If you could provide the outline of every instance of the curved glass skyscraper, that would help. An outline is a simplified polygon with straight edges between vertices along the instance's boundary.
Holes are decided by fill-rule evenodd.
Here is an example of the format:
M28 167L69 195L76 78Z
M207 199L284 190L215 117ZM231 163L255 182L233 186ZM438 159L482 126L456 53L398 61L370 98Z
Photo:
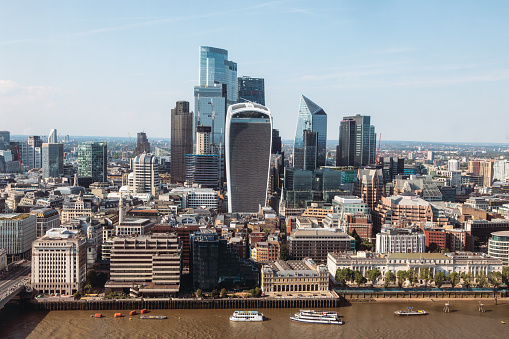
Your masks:
M262 105L250 103L242 103L229 106L226 123L226 170L228 189L228 213L234 213L238 212L251 213L258 212L259 205L265 206L267 196L272 138L272 121L270 110Z
M305 150L306 146L304 138L304 132L309 131L317 133L316 159L317 159L316 167L325 166L327 133L327 116L324 110L302 94L300 103L298 119L294 147L294 167L305 169L310 169L305 160L305 152L309 158L309 150Z

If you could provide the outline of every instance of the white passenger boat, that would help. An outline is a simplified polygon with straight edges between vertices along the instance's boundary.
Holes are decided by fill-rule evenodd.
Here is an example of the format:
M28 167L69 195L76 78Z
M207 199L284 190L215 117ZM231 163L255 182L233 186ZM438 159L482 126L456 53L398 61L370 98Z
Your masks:
M401 316L412 316L425 315L429 314L426 311L422 310L413 310L413 307L407 307L407 310L399 310L394 312L396 315Z
M257 311L234 311L233 315L228 318L232 321L263 321L263 314L262 314Z
M300 310L300 313L296 313L294 317L289 317L292 321L308 323L323 324L328 324L341 325L345 323L337 316L337 312L329 311Z

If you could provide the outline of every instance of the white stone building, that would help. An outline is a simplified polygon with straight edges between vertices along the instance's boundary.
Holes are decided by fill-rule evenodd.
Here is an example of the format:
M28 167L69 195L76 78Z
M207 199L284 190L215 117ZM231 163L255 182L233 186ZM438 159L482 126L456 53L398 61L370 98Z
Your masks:
M417 232L413 229L388 227L384 227L381 232L376 235L376 253L422 253L426 252L426 237L423 233Z

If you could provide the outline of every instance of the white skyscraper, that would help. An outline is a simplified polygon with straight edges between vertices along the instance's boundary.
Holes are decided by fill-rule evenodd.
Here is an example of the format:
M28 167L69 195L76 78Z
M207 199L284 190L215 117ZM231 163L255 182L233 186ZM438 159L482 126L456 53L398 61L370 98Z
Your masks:
M55 143L59 142L56 140L58 139L57 136L57 130L55 129L51 129L50 133L48 137L48 143Z

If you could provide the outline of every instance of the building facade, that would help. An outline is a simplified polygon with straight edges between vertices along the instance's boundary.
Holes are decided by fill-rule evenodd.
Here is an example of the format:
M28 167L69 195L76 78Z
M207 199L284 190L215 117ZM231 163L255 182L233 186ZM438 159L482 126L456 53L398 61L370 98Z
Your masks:
M355 239L347 234L337 229L314 229L298 229L289 236L287 238L287 244L290 257L294 259L299 259L310 258L319 262L323 262L327 260L327 254L330 252L336 252L355 251Z
M25 259L31 258L32 242L36 240L36 230L37 226L36 221L36 216L28 214L12 213L10 214L0 214L0 248L5 248L7 255L7 259L9 263Z
M150 145L147 138L146 133L142 132L138 132L137 135L136 156L137 155L144 153L150 153L151 150Z
M226 128L226 171L228 187L228 213L241 212L249 212L254 213L258 212L259 205L266 206L271 153L272 119L269 109L258 104L245 103L232 105L228 109Z
M149 193L154 196L159 195L161 184L159 174L159 160L155 155L148 153L142 153L135 157L132 162L132 168L133 172L129 176L129 191L133 193Z
M185 181L185 154L193 154L193 113L189 111L189 102L185 101L178 101L175 108L171 109L171 179L172 183L183 182Z
M63 175L63 144L52 143L42 143L42 178L55 177L59 177Z
M92 182L103 182L107 181L107 143L103 142L81 142L78 147L78 177L83 178L91 178Z
M381 232L376 235L376 253L384 254L387 253L426 253L426 234L419 232L415 229L405 229L389 227L384 227Z
M248 76L244 76L242 77L238 77L237 88L237 103L250 102L259 104L265 106L264 78L252 78Z
M355 116L344 117L340 124L339 133L339 143L336 154L336 166L363 166L375 164L376 152L376 140L375 127L370 124L370 116L363 116L358 114Z
M498 232L492 232L492 236L489 240L488 245L488 255L492 257L496 258L502 261L504 265L508 265L509 261L509 231L500 231Z

